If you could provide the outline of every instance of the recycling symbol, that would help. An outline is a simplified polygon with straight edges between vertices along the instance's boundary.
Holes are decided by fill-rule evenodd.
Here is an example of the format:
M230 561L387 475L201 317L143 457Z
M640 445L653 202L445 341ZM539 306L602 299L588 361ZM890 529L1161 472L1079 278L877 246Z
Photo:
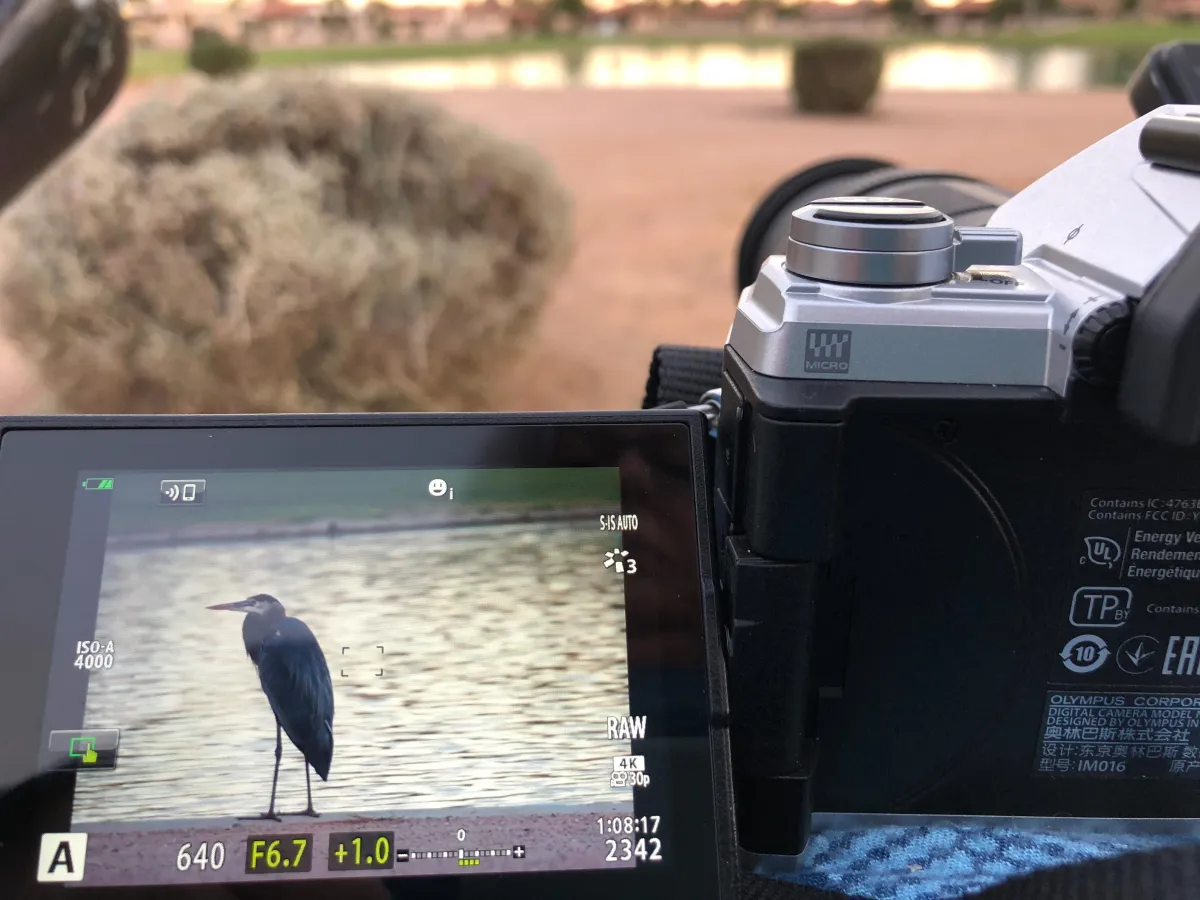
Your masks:
M1106 641L1097 635L1085 634L1072 638L1064 647L1060 654L1064 666L1073 673L1082 674L1093 672L1102 667L1111 654Z

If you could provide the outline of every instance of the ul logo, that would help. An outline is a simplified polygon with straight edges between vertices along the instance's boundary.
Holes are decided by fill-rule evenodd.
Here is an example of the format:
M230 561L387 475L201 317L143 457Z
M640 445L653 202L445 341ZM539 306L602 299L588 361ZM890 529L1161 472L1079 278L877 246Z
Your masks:
M848 330L824 330L810 329L807 333L805 356L805 370L813 372L844 373L849 372L852 333Z
M1093 536L1084 538L1086 556L1080 559L1080 564L1089 563L1111 568L1121 559L1122 549L1120 544L1111 538L1100 536Z

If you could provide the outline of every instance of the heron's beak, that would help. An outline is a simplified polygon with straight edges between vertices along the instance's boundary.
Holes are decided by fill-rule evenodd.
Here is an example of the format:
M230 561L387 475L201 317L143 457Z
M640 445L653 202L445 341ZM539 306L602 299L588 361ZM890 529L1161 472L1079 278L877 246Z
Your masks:
M250 608L252 603L248 600L212 605L206 608L212 610L239 611L245 611Z

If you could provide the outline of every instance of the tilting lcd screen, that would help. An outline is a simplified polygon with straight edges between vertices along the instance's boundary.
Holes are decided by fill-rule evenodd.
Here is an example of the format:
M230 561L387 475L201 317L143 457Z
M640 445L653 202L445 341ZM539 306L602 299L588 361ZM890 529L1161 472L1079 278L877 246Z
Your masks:
M43 839L39 878L95 885L143 885L364 874L395 876L625 868L662 859L661 816L635 812L634 795L655 777L637 750L647 719L631 708L624 583L638 576L638 559L623 547L639 518L622 510L618 468L256 471L80 472L48 698L42 767L76 772L70 832Z

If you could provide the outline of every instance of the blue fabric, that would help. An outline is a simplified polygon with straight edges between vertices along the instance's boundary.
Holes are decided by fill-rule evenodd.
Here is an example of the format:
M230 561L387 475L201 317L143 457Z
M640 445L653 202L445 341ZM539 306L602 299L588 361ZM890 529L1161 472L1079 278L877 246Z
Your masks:
M813 836L803 867L795 874L774 877L874 900L947 900L975 893L1009 879L1037 870L1081 861L1111 857L1130 851L1154 849L1197 839L1175 835L1099 834L1052 834L964 825L910 827L890 826L859 830L829 830Z

